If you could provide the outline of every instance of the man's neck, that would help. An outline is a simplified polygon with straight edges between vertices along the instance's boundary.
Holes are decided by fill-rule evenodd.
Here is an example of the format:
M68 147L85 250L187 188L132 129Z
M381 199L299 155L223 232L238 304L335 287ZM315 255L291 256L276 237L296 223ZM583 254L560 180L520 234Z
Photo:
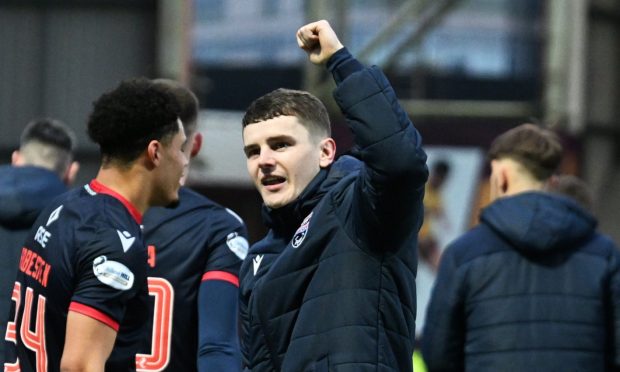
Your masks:
M513 180L504 196L510 196L526 192L542 191L545 187L545 182L537 181L526 179L520 180Z
M149 182L146 178L145 174L135 165L125 169L113 166L101 167L95 179L102 184L121 195L126 199L141 213L145 213L149 206L150 195L144 185Z

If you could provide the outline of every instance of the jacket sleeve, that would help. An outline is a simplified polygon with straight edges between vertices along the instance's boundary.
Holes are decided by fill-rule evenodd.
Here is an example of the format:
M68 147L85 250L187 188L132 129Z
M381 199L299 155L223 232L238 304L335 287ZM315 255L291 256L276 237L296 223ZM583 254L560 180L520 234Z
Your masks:
M609 313L611 316L610 325L608 329L613 330L611 335L613 355L614 371L620 371L620 253L613 243L610 243L612 251L610 262L610 266L609 303L611 307Z
M426 320L421 341L423 357L429 371L464 371L465 320L463 296L461 286L463 281L459 276L455 262L453 250L448 247L442 257L438 274L428 307Z
M372 241L377 237L381 237L383 244L370 244L373 249L397 246L419 230L422 221L424 185L428 177L426 162L426 155L422 148L422 138L400 105L393 89L384 74L377 67L365 68L343 48L333 55L327 66L332 73L337 84L334 97L342 111L355 137L355 152L364 164L355 185L349 229L353 229L355 236L365 236ZM386 237L393 238L394 242L385 242Z

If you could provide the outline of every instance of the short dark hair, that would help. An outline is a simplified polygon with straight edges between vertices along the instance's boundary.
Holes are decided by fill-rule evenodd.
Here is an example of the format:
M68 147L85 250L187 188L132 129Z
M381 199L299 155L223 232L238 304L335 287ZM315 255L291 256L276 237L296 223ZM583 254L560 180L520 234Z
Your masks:
M244 116L242 122L244 129L247 125L283 116L295 116L300 120L301 124L305 126L311 134L331 136L331 127L328 113L324 104L316 97L308 92L283 88L279 88L258 98L251 103Z
M94 106L88 122L88 133L91 139L99 145L104 162L115 160L126 164L135 160L146 147L150 141L155 140L167 141L178 132L178 120L180 113L180 108L179 104L170 90L145 78L132 78L121 82L115 89L104 94L94 102Z
M48 118L40 118L32 120L28 123L22 132L20 139L20 146L24 146L30 142L35 141L61 149L70 152L74 151L76 144L76 140L75 135L71 129L64 123L59 120Z
M63 176L73 159L73 152L75 149L77 141L74 133L67 125L59 120L48 118L39 118L29 122L22 132L20 139L20 152L25 160L25 164L40 166L51 170L57 173L58 175Z
M161 78L153 80L154 83L160 85L165 88L169 89L171 93L175 96L180 107L180 111L179 116L183 124L186 134L194 132L196 130L199 111L199 101L195 94L188 88L179 82L170 79Z
M509 158L518 162L539 181L547 180L557 169L562 159L562 146L556 134L549 130L541 128L533 124L526 123L511 129L497 137L493 142L488 153L489 160L498 159Z

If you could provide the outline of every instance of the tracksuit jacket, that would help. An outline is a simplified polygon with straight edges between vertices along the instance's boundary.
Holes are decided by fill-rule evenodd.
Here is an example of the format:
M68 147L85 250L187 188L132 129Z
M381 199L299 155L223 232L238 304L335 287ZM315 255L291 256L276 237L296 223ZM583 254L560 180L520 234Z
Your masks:
M595 231L596 220L569 198L540 192L528 192L499 199L482 211L480 224L450 245L444 253L429 306L422 341L422 351L429 371L582 371L586 372L611 371L620 366L620 252L611 240Z
M253 371L334 371L339 372L390 371L410 371L415 329L416 299L415 287L417 234L422 220L422 202L424 185L428 175L421 137L399 105L396 96L384 75L376 68L365 68L343 48L327 62L338 85L334 96L355 135L358 159L344 155L328 168L321 170L296 201L276 210L263 209L270 229L266 237L253 246L241 269L242 348L246 369Z

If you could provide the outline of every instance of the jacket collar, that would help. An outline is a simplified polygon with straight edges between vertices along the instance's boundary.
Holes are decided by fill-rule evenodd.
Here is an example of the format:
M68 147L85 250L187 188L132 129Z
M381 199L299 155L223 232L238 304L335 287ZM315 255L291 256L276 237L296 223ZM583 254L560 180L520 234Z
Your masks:
M273 209L263 205L262 210L262 215L266 225L280 235L292 235L302 220L318 203L326 190L321 190L321 185L327 177L328 171L322 168L298 198L294 201L280 208Z
M357 159L346 155L341 157L328 168L321 169L318 173L296 200L278 209L272 209L264 205L262 208L262 216L266 225L279 235L292 236L303 220L313 209L330 189L343 178L348 175L359 170L363 163Z

